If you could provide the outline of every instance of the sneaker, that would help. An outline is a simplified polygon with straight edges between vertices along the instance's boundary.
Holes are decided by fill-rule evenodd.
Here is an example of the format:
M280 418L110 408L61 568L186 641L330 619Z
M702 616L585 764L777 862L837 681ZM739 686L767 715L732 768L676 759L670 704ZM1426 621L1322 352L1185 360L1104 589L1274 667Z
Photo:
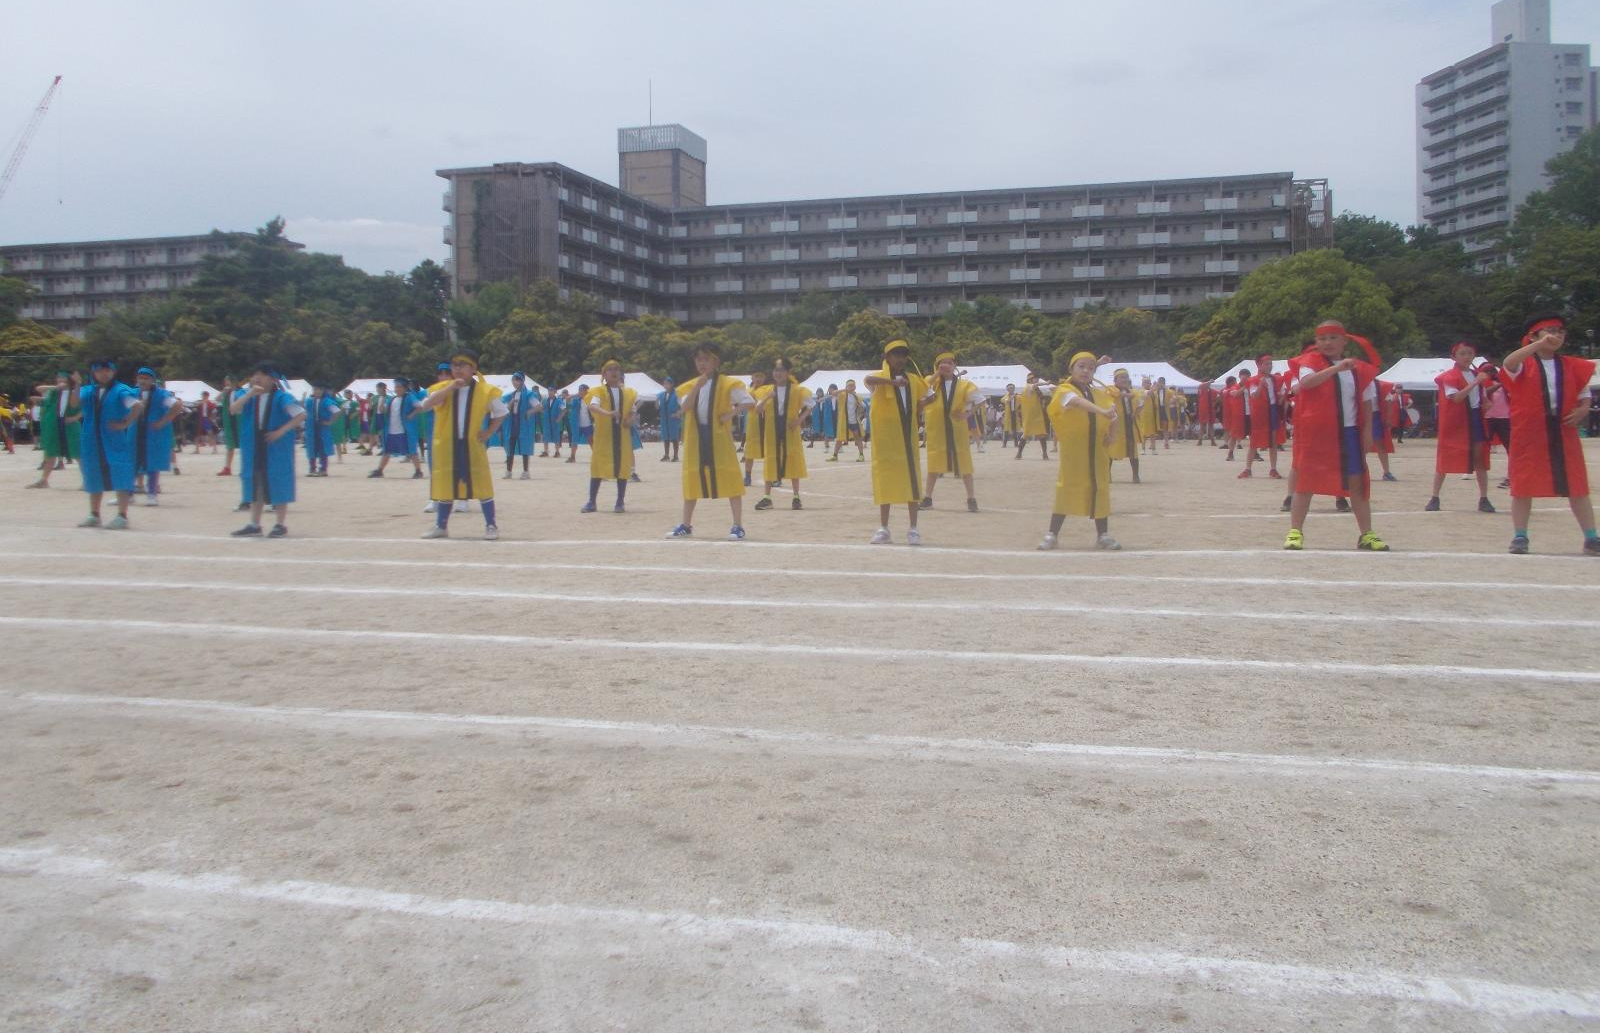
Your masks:
M1253 476L1251 469L1246 469L1239 472L1236 479L1247 479Z
M1504 478L1497 486L1498 488L1503 489L1508 489L1510 485L1509 484L1509 478Z
M794 497L791 502L791 510L802 510L803 508L802 500L798 497Z
M1283 549L1290 551L1303 551L1304 547L1304 540L1302 531L1295 529L1291 529L1287 534L1285 539Z
M924 496L921 500L919 507L921 509L931 509L933 506L933 502L930 496Z
M759 511L770 510L773 506L771 497L764 497L754 505L754 509Z
M972 513L978 513L979 509L977 501L975 498L967 498L967 510Z
M495 525L486 525L482 540L491 541L498 540L499 536L498 527Z
M157 496L147 496L144 505L147 507L155 507L159 505Z
M448 528L435 525L431 527L420 536L422 540L432 540L448 538Z
M129 528L129 522L125 516L119 515L110 520L105 526L108 530L124 530Z
M1282 476L1276 468L1269 470L1269 479L1282 479Z
M1292 496L1286 496L1280 507L1280 512L1290 512L1292 507Z
M1097 549L1108 551L1121 551L1120 543L1108 534L1102 534L1097 537L1095 545Z
M1382 481L1393 482L1397 482L1398 478L1391 472L1387 471L1382 475Z
M741 525L733 525L730 529L728 537L732 541L741 541L746 537L746 533L744 529Z
M374 469L366 476L370 479L375 478L380 478L384 476L383 470L379 469Z
M888 544L892 543L892 537L889 531L886 527L880 527L872 536L869 540L869 544L876 545Z
M597 511L597 507L595 501L587 501L580 509L581 514L593 513Z
M1439 512L1441 508L1439 497L1435 496L1428 501L1424 508L1424 512Z
M1497 512L1497 510L1487 497L1481 497L1477 509L1479 513L1488 513L1492 514Z
M643 483L637 472L632 472L629 479L631 483Z
M520 475L519 479L523 480L527 480L531 479L530 471L526 470L523 470Z
M829 462L837 462L838 460L837 455L833 455L828 457L826 461Z
M438 503L435 501L431 501L423 510L424 513L431 514L436 512Z
M621 514L625 512L625 503L619 501L614 504L612 512Z
M744 476L743 484L747 487L751 485L751 476L748 474Z
M1046 532L1041 541L1036 547L1036 551L1051 551L1056 549L1058 544L1058 534L1051 532Z
M468 500L455 500L453 511L456 513L467 513L471 511Z
M672 539L681 539L691 537L693 532L691 526L681 523L673 528L665 538Z
M423 479L426 475L419 469L414 471L412 478L413 480L418 479Z
M857 463L865 462L865 456L862 454L858 454L856 461Z
M1347 497L1337 496L1335 506L1336 512L1345 513L1350 512L1350 503Z
M514 479L515 473L511 470L507 470L504 475L503 479Z
M1525 555L1529 553L1529 548L1530 542L1528 537L1521 535L1516 535L1511 539L1508 552L1513 555Z
M1590 537L1585 539L1583 546L1583 551L1585 555L1600 556L1600 537Z
M258 537L262 535L262 529L259 524L252 522L246 524L240 528L231 533L231 537Z
M911 546L920 546L922 543L922 537L919 529L913 527L908 529L906 536L907 544Z
M251 507L249 503L241 501L235 508L234 512L245 512L249 511Z
M284 538L288 536L288 531L286 525L277 522L267 536L270 538Z
M76 526L83 528L97 528L101 526L101 521L99 516L94 514L89 515Z
M1360 536L1357 546L1358 550L1380 552L1390 551L1389 547L1376 533L1368 531Z

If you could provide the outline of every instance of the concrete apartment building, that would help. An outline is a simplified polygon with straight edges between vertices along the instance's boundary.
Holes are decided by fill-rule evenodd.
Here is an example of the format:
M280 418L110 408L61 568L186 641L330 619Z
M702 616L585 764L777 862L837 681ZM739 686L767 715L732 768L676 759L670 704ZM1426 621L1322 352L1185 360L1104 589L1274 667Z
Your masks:
M18 315L56 328L80 338L95 319L114 308L131 306L144 301L165 299L197 279L204 256L232 252L235 240L249 234L215 232L203 235L6 246L0 247L0 272L27 282L37 292L23 304Z
M1263 264L1331 241L1332 199L1326 180L1300 180L1289 172L1105 184L836 198L725 205L706 205L705 141L680 126L650 126L619 131L619 188L557 163L509 163L437 171L450 185L444 194L450 267L458 296L490 282L553 280L566 297L576 290L600 298L603 313L622 318L657 312L692 326L764 319L811 292L860 292L880 312L912 320L936 317L953 303L993 295L1048 313L1065 313L1095 305L1168 309L1231 295L1244 275Z
M1596 125L1597 71L1591 66L1589 45L1550 43L1550 0L1502 0L1491 7L1492 46L1422 79L1416 87L1418 225L1433 226L1443 237L1459 240L1468 252L1478 252L1480 266L1495 263L1494 241L1530 193L1548 186L1544 165Z

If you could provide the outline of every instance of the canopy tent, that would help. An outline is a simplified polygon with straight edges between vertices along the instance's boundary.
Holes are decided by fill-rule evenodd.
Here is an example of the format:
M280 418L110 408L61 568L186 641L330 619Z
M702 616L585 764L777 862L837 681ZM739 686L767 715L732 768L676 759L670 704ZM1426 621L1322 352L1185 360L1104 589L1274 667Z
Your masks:
M219 400L221 396L217 389L202 381L196 380L173 380L165 382L164 386L175 395L178 400L187 404L199 402L202 392L209 392L213 401Z
M1402 358L1378 376L1380 380L1396 383L1404 391L1436 391L1435 378L1454 365L1453 360L1447 357L1427 357L1423 358Z
M865 386L865 378L869 375L875 375L881 372L881 366L868 370L818 370L802 382L802 386L818 394L826 395L828 387L832 385L842 390L847 380L855 380L857 387L857 394L862 397L867 397L871 393Z
M301 398L311 395L313 388L309 381L302 379L286 379L281 381L283 388L297 398Z
M1025 365L994 365L962 367L958 364L957 369L966 379L975 384L985 396L992 397L1005 395L1006 384L1014 384L1020 389L1024 386L1030 371Z
M510 391L513 387L512 374L483 374L484 380L504 392ZM542 393L546 390L544 385L530 377L525 377L525 387L538 388Z
M380 383L386 384L389 391L393 389L393 378L358 378L349 383L346 387L339 392L341 396L345 390L351 391L358 398L363 398L375 392L376 386Z
M665 390L664 386L645 373L639 372L626 372L624 376L624 386L636 390L641 402L654 402L658 394ZM571 394L576 391L580 384L588 389L601 385L602 377L596 373L575 379L562 389Z
M1113 362L1100 367L1096 375L1100 380L1109 383L1115 370L1120 369L1128 370L1134 387L1140 386L1143 378L1148 375L1152 382L1164 377L1169 388L1174 388L1187 393L1194 393L1199 388L1199 381L1183 373L1167 362Z

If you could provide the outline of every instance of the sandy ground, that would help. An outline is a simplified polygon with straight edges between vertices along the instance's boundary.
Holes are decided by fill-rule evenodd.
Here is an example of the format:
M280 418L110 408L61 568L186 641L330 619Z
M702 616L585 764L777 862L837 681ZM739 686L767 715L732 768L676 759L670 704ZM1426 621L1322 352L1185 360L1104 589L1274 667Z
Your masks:
M1374 502L1392 555L1356 554L1354 521L1319 501L1302 555L1282 554L1282 486L1190 443L1146 460L1138 487L1118 464L1113 531L1128 551L1094 554L1088 521L1068 522L1057 554L1032 552L1047 518L1055 465L990 447L978 460L978 515L947 480L923 519L926 547L873 547L868 465L813 461L803 511L745 512L748 541L726 542L727 505L703 503L692 542L660 540L679 517L678 470L645 449L627 513L580 516L588 467L535 458L532 479L498 483L502 541L482 542L479 514L456 515L450 541L424 543L423 482L364 478L373 461L352 455L328 479L301 480L287 541L230 540L238 482L214 476L221 457L187 457L157 508L135 507L131 532L75 530L85 504L72 469L49 492L23 491L37 456L0 456L0 581L8 674L0 694L0 1030L1567 1030L1600 1026L1600 577L1563 505L1539 505L1530 558L1505 555L1510 517L1476 514L1474 486L1450 477L1441 514L1424 514L1433 445L1404 444Z

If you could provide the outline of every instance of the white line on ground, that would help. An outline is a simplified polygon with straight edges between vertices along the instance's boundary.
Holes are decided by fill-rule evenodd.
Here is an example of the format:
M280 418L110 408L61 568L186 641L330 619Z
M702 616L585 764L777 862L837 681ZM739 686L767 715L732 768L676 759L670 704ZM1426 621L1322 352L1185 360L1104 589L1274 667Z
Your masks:
M1143 979L1197 982L1247 996L1277 999L1327 996L1384 1000L1510 1018L1557 1015L1581 1019L1600 1018L1600 991L1562 989L1447 975L1417 974L1382 969L1352 970L1166 952L1115 951L964 937L953 939L917 936L832 924L675 911L647 911L467 898L446 898L365 887L295 880L268 882L216 871L194 874L147 869L131 870L106 859L58 854L51 849L0 849L0 867L13 873L129 884L153 891L241 899L266 903L400 915L446 921L568 928L588 933L596 927L701 943L714 938L755 941L776 949L834 949L881 957L927 969L949 964L973 965L1019 960L1066 971L1102 973Z
M97 631L129 631L210 636L310 638L403 642L475 643L529 648L572 649L593 653L604 650L708 654L773 655L902 661L940 661L989 664L1038 663L1060 666L1161 667L1415 678L1479 678L1600 684L1600 671L1568 671L1522 668L1488 668L1459 665L1411 664L1374 664L1205 657L1166 657L1023 652L848 647L822 643L715 642L666 640L630 640L578 637L562 638L506 634L286 627L124 619L94 619L0 616L0 626Z
M1081 560L1110 564L1136 559L1186 557L1218 557L1223 558L1276 557L1298 565L1333 557L1373 564L1412 560L1503 560L1520 566L1539 561L1572 562L1583 557L1576 549L1571 555L1537 554L1513 557L1504 552L1397 551L1378 555L1349 548L1288 552L1280 548L1252 549L1143 550L1131 547L1114 554L1092 550L1092 534L1084 533L1084 549L1060 549L1042 553L1029 546L1007 549L955 547L929 543L921 547L922 554L969 555L1053 563ZM416 545L426 549L540 547L645 547L682 550L696 546L741 550L792 549L864 552L882 555L903 555L906 550L857 542L826 542L745 540L736 543L719 536L673 540L662 538L630 539L530 539L502 538L491 546L480 541L475 530L463 536L425 544L418 538L331 536L294 537L270 543L275 548L293 548L321 543ZM215 535L142 530L137 534L118 539L118 543L154 539L193 540L255 548L256 539L238 543L222 532ZM105 540L104 534L32 524L28 531L61 531L80 541ZM24 526L12 524L0 533L0 541L22 537L5 533Z
M862 599L769 599L721 594L712 597L571 593L528 590L443 588L430 586L424 590L432 597L566 603L790 609L825 611L869 611L958 612L976 616L988 613L1037 613L1325 623L1446 625L1600 629L1600 620L1553 618L1515 618L1376 613L1368 611L1296 612L1098 605L1062 603L1016 603L974 599L946 602L932 602ZM293 594L386 597L415 597L418 587L403 587L181 581L112 578L0 576L0 585L129 589L173 589L261 594Z
M324 569L340 566L548 571L610 571L636 573L689 574L768 577L780 572L785 579L799 577L898 580L945 580L983 582L1067 584L1072 583L1163 583L1281 587L1435 589L1600 593L1600 584L1567 584L1544 582L1515 582L1412 580L1322 579L1287 577L1234 577L1122 574L1049 574L949 573L933 571L827 570L810 568L705 566L662 566L622 563L531 563L458 560L390 560L355 557L296 558L289 556L242 556L235 553L200 555L16 551L0 553L0 558L76 560L97 563L126 562L179 562L241 564L279 564L313 566Z
M205 700L77 694L0 692L0 698L72 706L188 711L250 719L280 719L343 722L399 722L449 726L484 726L558 733L616 735L674 744L740 746L790 746L825 752L903 756L907 751L944 757L982 755L1004 762L1032 760L1146 765L1191 764L1242 769L1258 773L1287 775L1364 773L1517 782L1547 782L1600 785L1600 771L1522 768L1369 758L1263 754L1178 748L1105 746L1089 744L939 738L876 734L844 735L814 732L535 716L341 709L310 706L257 705Z

